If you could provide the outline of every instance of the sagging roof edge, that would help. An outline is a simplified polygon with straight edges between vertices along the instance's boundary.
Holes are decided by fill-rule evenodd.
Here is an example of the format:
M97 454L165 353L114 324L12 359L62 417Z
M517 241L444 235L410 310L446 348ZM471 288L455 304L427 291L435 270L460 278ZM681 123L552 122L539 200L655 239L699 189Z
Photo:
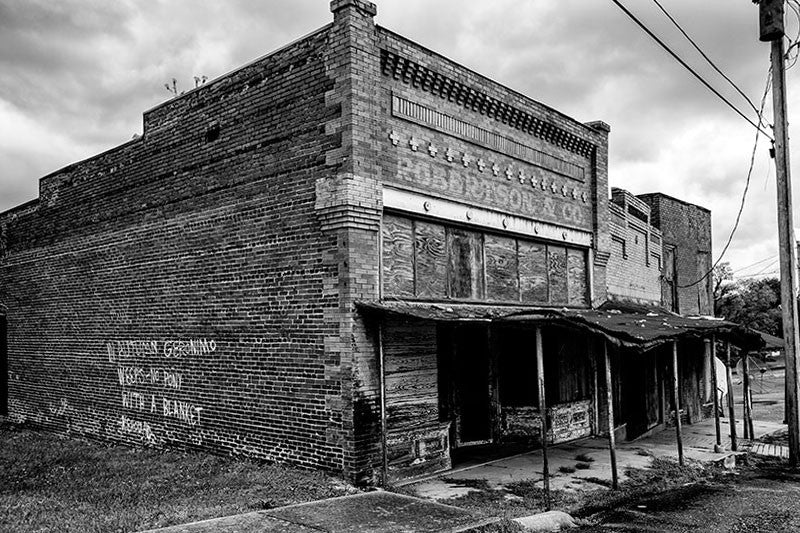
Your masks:
M445 323L461 323L466 322L508 324L512 323L555 325L585 331L602 337L614 345L640 352L644 352L665 344L678 340L707 338L711 334L722 340L726 340L746 351L753 351L763 347L763 340L756 331L737 324L723 321L706 324L702 327L675 327L675 333L670 335L659 335L649 339L637 339L622 331L606 328L582 318L578 313L571 314L566 310L547 308L484 305L463 306L431 303L422 305L410 303L396 302L359 301L355 304L357 309L366 314L385 316L393 315ZM637 315L630 314L631 322Z

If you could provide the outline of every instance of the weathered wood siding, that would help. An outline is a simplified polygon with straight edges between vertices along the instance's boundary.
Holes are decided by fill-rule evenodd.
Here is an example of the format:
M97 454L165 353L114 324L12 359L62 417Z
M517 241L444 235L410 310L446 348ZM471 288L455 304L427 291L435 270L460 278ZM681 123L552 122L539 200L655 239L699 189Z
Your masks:
M519 302L528 304L585 307L588 303L588 281L587 254L585 250L465 229L393 215L385 213L383 225L383 295L390 297L430 299L436 300L453 299L472 301Z
M440 422L439 405L437 355L437 334L435 324L410 320L406 321L389 321L384 324L383 334L387 439L387 453L390 479L401 479L450 468L449 441L449 424Z

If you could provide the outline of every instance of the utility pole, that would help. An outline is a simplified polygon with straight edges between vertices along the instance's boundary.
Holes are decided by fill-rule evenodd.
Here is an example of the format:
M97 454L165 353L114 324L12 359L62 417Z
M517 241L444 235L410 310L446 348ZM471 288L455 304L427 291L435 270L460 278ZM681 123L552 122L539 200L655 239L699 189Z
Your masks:
M772 82L778 215L779 252L781 281L781 301L786 363L786 406L789 441L789 458L791 466L800 466L800 411L798 407L799 389L797 348L799 343L797 326L798 312L796 297L797 275L789 158L784 57L784 0L759 0L760 40L771 43Z

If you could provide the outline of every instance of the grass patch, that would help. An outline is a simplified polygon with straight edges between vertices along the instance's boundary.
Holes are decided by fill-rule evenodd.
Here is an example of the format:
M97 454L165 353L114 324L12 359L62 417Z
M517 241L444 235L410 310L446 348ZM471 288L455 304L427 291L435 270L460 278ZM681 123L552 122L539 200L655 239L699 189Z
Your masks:
M581 470L585 470L591 468L591 463L585 462L580 462L575 465L575 468Z
M684 466L680 466L675 460L664 458L654 458L651 467L647 469L627 469L625 473L628 479L620 484L619 490L595 493L592 498L579 503L569 511L576 516L584 517L613 508L629 505L636 501L648 498L660 493L681 487L699 486L708 482L718 479L727 474L724 468L718 465L688 461Z
M149 529L345 494L353 490L341 481L321 473L282 466L238 460L204 454L113 446L26 429L3 422L0 429L0 531L121 532Z
M678 500L672 503L679 506L682 492L708 490L708 483L727 475L727 471L720 466L689 462L684 466L679 466L673 459L655 458L650 469L627 469L625 473L629 479L620 484L619 490L599 490L586 493L558 490L551 490L552 509L565 511L576 517L584 518L602 512L631 505L670 490L677 490ZM527 480L509 484L499 489L492 489L480 480L448 480L463 485L481 489L459 497L441 502L461 507L486 516L498 516L510 518L542 512L546 509L546 496L543 488L537 486L537 480ZM610 481L597 478L587 478L586 481L610 488ZM591 462L582 462L585 468L591 467Z
M558 471L562 473L569 474L576 472L576 468L571 466L563 465L564 466L559 467Z
M575 458L576 461L586 463L591 463L595 461L594 457L590 456L585 453L584 453L577 455Z

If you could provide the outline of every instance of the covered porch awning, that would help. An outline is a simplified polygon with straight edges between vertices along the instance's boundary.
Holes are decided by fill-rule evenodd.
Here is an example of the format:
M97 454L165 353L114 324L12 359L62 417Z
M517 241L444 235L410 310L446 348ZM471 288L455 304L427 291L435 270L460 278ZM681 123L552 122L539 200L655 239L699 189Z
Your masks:
M577 309L455 303L437 303L398 301L362 301L355 304L362 313L369 315L396 315L440 322L487 322L499 324L521 324L559 325L600 335L616 345L642 352L676 340L707 338L714 334L718 339L728 341L746 351L758 350L764 346L764 340L756 331L728 321L707 317L690 317L682 316L657 308L647 308L615 304L595 309Z

